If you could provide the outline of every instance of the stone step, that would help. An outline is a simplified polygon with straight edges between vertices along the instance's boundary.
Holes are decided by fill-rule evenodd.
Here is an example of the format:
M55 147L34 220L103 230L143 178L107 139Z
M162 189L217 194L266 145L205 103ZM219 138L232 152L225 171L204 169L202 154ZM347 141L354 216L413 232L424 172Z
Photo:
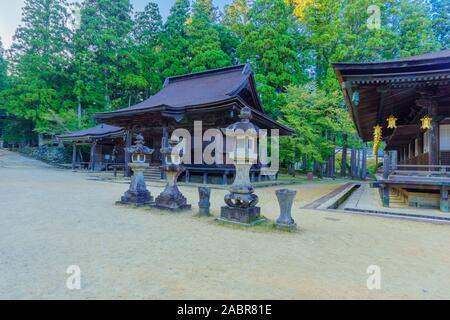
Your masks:
M149 166L144 172L144 178L147 180L160 180L161 178L161 171L159 166Z

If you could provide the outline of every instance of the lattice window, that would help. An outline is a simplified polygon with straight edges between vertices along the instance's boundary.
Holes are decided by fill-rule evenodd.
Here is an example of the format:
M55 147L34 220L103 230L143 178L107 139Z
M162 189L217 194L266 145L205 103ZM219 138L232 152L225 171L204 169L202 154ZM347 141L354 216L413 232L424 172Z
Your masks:
M440 125L439 133L440 149L442 151L450 151L450 124L442 124L444 125Z

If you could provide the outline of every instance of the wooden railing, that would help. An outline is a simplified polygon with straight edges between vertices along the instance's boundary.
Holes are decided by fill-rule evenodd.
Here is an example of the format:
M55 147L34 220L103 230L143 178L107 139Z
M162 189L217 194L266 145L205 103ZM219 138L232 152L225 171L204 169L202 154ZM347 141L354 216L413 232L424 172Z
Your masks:
M427 165L429 160L429 155L428 153L425 153L421 154L417 155L419 156L412 157L412 158L399 161L400 164L409 165Z
M450 179L450 166L440 165L415 165L401 164L397 164L397 165L389 169L388 179L409 178L416 178L439 179Z

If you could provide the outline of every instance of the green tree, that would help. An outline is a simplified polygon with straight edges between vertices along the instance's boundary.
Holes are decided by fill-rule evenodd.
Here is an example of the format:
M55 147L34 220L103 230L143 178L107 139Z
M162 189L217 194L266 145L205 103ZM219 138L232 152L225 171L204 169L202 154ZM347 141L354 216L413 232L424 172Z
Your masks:
M259 91L261 95L263 104L267 112L276 118L279 114L279 108L284 104L284 96L281 94L288 85L301 83L304 79L301 63L301 59L299 51L300 39L296 22L292 14L293 8L283 0L255 0L252 8L249 13L249 20L244 29L244 37L238 48L238 55L242 61L250 61L254 68Z
M125 83L128 88L131 88L130 93L135 95L135 99L146 99L149 95L156 93L161 87L162 79L159 62L162 57L161 46L161 39L163 24L158 4L151 2L144 8L144 11L136 13L134 20L133 37L135 40L133 51L139 64L140 75L128 75ZM129 104L131 104L132 95L130 95Z
M209 69L224 67L231 64L231 58L223 51L219 33L215 26L217 19L217 14L215 9L212 4L212 0L196 0L193 5L193 12L190 23L188 26L187 32L189 43L188 49L191 59L189 64L191 71L195 72L202 71Z
M248 0L234 0L233 3L225 7L225 13L221 23L233 32L237 38L242 39L244 36L245 27L246 27L249 21L250 1Z
M0 92L4 90L8 87L8 81L7 72L8 64L5 55L5 53L1 39L0 37Z
M145 6L144 11L136 13L134 19L134 26L133 37L137 45L142 46L154 46L160 43L160 34L162 31L163 24L161 15L157 3L151 2Z
M187 30L187 21L189 17L189 13L190 7L189 0L176 0L176 1L172 8L165 24L163 28L163 32L161 37L162 45L160 60L158 65L161 72L161 76L164 78L177 75L184 74L189 72L188 49Z
M2 93L2 101L9 113L23 119L33 121L35 131L41 133L55 133L61 131L67 124L58 121L63 114L66 119L71 118L71 103L67 90L70 79L67 73L68 63L68 43L70 35L70 31L67 26L69 15L67 8L67 2L63 0L26 0L23 9L21 26L16 31L11 51L11 67L10 88Z
M399 32L398 37L398 44L399 54L401 57L417 55L437 50L441 47L437 40L432 28L433 24L426 4L421 0L399 0L397 8L399 8L399 17L398 28Z
M450 46L450 1L446 0L430 0L430 12L432 23L432 27L438 41L440 42L442 49L448 49Z
M304 85L296 86L288 86L286 94L286 103L280 108L283 115L282 122L295 130L295 134L292 137L281 139L281 160L285 163L289 163L303 158L303 156L307 156L309 160L313 160L323 163L331 156L335 149L335 144L330 137L339 137L345 132L351 137L355 136L354 126L348 116L347 111L338 93L331 93L319 88L316 83L312 82Z
M79 104L79 109L83 109L86 121L90 121L90 115L95 112L109 110L127 105L130 99L130 93L142 85L143 81L140 76L139 64L135 55L133 55L131 34L133 29L133 22L131 17L132 9L129 0L118 0L114 1L102 0L82 2L80 10L81 20L80 27L76 30L73 41L73 76L76 84L74 91Z

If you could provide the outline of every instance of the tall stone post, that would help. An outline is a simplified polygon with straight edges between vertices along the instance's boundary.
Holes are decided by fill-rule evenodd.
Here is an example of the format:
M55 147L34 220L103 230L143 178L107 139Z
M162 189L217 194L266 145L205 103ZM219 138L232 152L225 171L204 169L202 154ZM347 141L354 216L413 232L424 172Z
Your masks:
M292 230L298 228L293 218L291 212L294 200L297 192L295 190L284 189L280 190L277 190L276 193L280 208L280 217L276 220L275 227L283 229L287 229Z
M211 202L210 204L211 189L210 187L202 186L203 187L198 187L199 195L199 204L198 202L199 210L199 215L202 216L209 216L210 214L210 210Z

